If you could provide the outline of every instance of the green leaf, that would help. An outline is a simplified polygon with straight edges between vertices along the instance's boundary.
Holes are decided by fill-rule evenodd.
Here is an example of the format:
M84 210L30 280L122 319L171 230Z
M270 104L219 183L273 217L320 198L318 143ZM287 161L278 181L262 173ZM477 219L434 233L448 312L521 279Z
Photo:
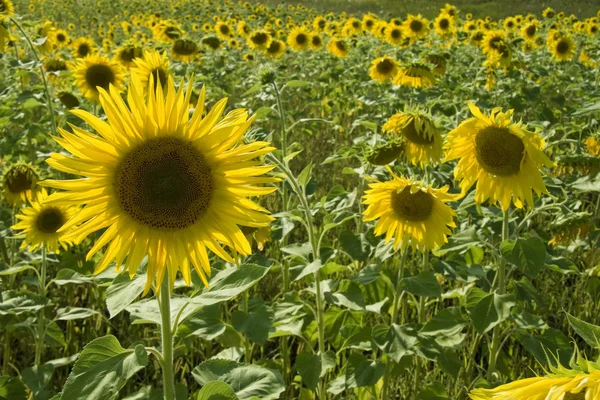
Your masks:
M56 393L46 390L55 369L55 367L51 364L44 364L42 365L24 369L21 376L23 381L32 393L34 400L46 400L52 397Z
M380 325L374 327L372 333L373 342L392 359L396 362L400 362L400 359L406 355L414 354L414 349L418 339L418 334L415 325L411 324L406 324L401 326L393 323L392 326Z
M26 400L27 398L26 388L20 380L16 377L0 376L0 400Z
M415 295L427 297L440 297L442 293L440 284L438 282L433 272L428 271L424 271L416 276L403 278L400 284L401 289Z
M531 237L526 239L520 238L515 241L513 240L508 240L501 243L500 248L503 256L510 262L516 266L527 276L531 278L535 278L544 266L547 253L545 243L538 237Z
M305 191L307 187L312 176L313 163L311 161L301 172L298 176L298 182L304 191Z
M116 277L106 291L106 303L110 318L112 318L124 310L142 294L147 278L145 271L145 267L147 262L147 258L144 258L140 268L134 277L130 278L128 271L125 271Z
M265 116L269 115L270 113L274 111L274 109L270 107L264 106L256 110L254 114L256 117L258 119Z
M93 340L83 349L66 382L60 399L67 400L109 400L116 399L119 391L131 377L148 364L148 356L143 345L139 344L133 349L123 349L118 341L112 334Z
M55 284L60 286L68 284L81 284L88 283L92 282L92 277L85 276L74 270L65 268L58 271L55 278L51 282L55 283Z
M310 85L310 82L303 81L299 80L291 80L287 82L286 83L282 89L282 90L285 88L295 88L304 87Z
M38 99L32 98L28 98L23 104L24 111L25 110L31 110L35 108L41 107L44 105L37 100Z
M346 387L351 388L369 386L374 386L383 377L385 370L385 364L375 361L368 360L366 357L361 354L352 354L349 359L347 368L346 369Z
M420 331L421 334L428 336L437 336L441 335L446 336L452 336L459 335L468 322L461 313L460 308L456 307L450 307L441 310L430 320L426 323Z
M524 337L518 337L524 348L534 355L537 361L545 365L549 364L556 366L556 357L562 365L568 365L573 353L573 347L568 337L560 330L554 328L550 328L544 331L542 335L527 335Z
M203 386L198 395L197 400L238 400L238 397L230 386L224 382L218 381L213 381Z
M59 308L57 311L57 320L69 320L84 319L94 315L98 315L98 312L87 308L73 307L67 307L65 308Z
M493 293L482 298L477 304L472 311L471 316L472 323L475 329L481 334L485 333L509 317L511 308L515 305L514 295L508 294L501 295Z
M353 259L359 261L366 261L369 254L367 243L363 240L361 236L349 231L343 231L339 236L339 241L341 249Z
M238 267L228 268L219 272L209 281L210 289L204 289L199 295L192 298L192 302L196 304L206 305L210 305L230 300L247 290L254 285L266 275L270 268L254 264L243 264Z
M302 379L303 383L311 390L315 391L317 387L320 378L322 365L321 357L317 354L306 352L302 352L297 355L295 366Z
M249 313L239 310L234 311L232 315L232 325L237 331L246 335L250 341L261 346L265 343L269 336L269 332L271 328L272 324L273 315L272 311L268 309L262 300L253 300L249 302Z
M183 337L193 336L197 336L205 340L212 340L225 332L226 328L225 324L221 318L221 306L218 304L204 307L199 310L199 311L189 318L183 323L179 325L178 334Z
M242 95L242 97L245 97L249 95L257 92L261 90L263 86L260 82L258 82L245 92Z
M27 265L22 265L20 266L16 266L0 271L0 276L6 276L13 275L27 270L31 270L38 271L33 266Z
M591 347L596 348L600 348L600 326L594 325L579 319L567 313L568 322L578 335L584 339Z
M250 365L238 363L234 361L219 359L211 359L199 365L192 371L192 375L199 384L204 386L213 381L221 381L227 383L234 391L237 396L240 400L248 400L253 397L257 397L262 400L271 400L278 399L280 394L285 390L283 378L279 372L256 365Z

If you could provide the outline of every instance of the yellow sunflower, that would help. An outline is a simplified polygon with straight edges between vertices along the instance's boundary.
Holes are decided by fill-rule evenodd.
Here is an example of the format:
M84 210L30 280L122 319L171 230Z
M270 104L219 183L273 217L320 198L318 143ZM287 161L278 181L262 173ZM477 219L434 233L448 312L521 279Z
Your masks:
M1 180L3 197L11 206L18 207L28 201L33 201L37 198L39 190L38 186L39 176L38 170L29 163L18 162L7 166L3 173Z
M319 33L311 33L309 39L309 46L311 50L319 50L323 45L323 40Z
M81 109L72 112L98 132L98 137L73 125L73 134L61 129L60 133L64 140L59 143L74 156L54 153L48 161L52 168L84 177L79 179L44 181L44 185L66 191L50 195L47 201L51 205L80 204L84 208L59 230L73 229L66 238L77 243L92 233L106 228L87 255L88 260L106 245L104 253L96 266L95 273L103 272L114 260L118 269L124 265L132 277L144 257L148 256L147 280L144 293L148 293L155 279L157 291L168 270L171 290L179 270L187 284L191 284L190 263L206 286L210 265L207 248L225 261L234 262L223 246L243 255L251 254L251 247L238 226L263 227L273 220L264 209L247 198L272 193L276 188L257 185L274 182L275 178L262 176L274 168L256 159L274 150L268 142L244 143L243 136L253 120L244 109L232 110L221 120L227 99L220 100L203 118L205 93L203 88L193 115L189 113L188 105L194 82L190 82L185 90L183 82L176 91L173 79L169 76L165 92L159 84L156 91L146 92L144 83L133 74L126 105L117 90L100 91L101 104L107 117L106 122Z
M433 70L428 64L419 62L415 62L401 67L399 73L394 77L393 83L396 85L413 87L417 88L421 87L426 88L433 86L435 84L436 80Z
M404 34L401 28L395 25L391 24L385 27L385 39L388 43L396 45L400 45L403 43L404 39Z
M153 29L153 33L156 38L160 41L164 43L171 43L180 38L184 36L185 32L175 23L165 21L161 21L161 23L157 24Z
M502 30L491 30L486 32L483 38L481 46L484 54L488 55L492 54L495 55L499 54L501 48L504 46L506 38L506 32Z
M14 16L14 13L15 9L12 1L10 0L0 0L0 21L2 21L7 18L10 17Z
M249 25L243 20L239 22L236 28L237 31L239 36L243 37L247 37L251 32Z
M189 63L193 61L198 54L199 48L197 44L193 41L188 39L178 39L172 44L171 48L171 52L173 59L184 62Z
M304 50L308 48L310 44L310 33L303 27L295 27L290 33L287 40L287 45L295 51L299 51Z
M530 41L534 41L539 28L538 25L537 21L534 21L527 24L521 28L521 35L525 40Z
M339 58L347 57L349 53L349 49L348 45L344 40L339 38L334 37L329 40L327 45L327 49L329 53Z
M399 112L390 117L382 127L383 133L393 134L397 136L401 136L405 142L403 153L410 164L423 166L431 164L438 164L443 154L442 148L443 142L441 135L430 116L424 112L417 110L410 110L403 112Z
M507 211L512 201L517 208L523 208L524 204L533 207L532 189L539 196L547 191L540 172L540 167L545 166L550 167L555 164L542 152L545 143L541 136L525 129L521 122L515 123L511 120L513 109L503 113L500 108L494 108L489 117L485 115L472 103L468 103L471 113L475 116L464 121L447 135L445 161L459 160L454 172L454 177L460 181L461 188L464 194L476 183L476 200L479 205L489 200L493 204L499 201L503 211Z
M413 39L422 37L427 35L429 28L429 24L428 20L421 16L420 14L416 16L409 14L406 19L403 23L403 27L405 35Z
M273 40L270 45L265 51L265 55L268 57L276 59L281 57L284 53L286 48L286 46L284 42L280 40Z
M252 49L263 50L267 49L269 47L272 40L272 36L265 30L258 30L254 31L248 35L247 42Z
M434 22L435 31L439 37L445 38L449 37L453 35L455 31L455 21L453 17L445 13L440 13L436 18Z
M142 84L147 88L151 79L156 88L159 84L163 86L167 83L168 77L171 76L169 63L166 52L162 54L158 51L154 49L143 52L145 57L134 59L135 67L131 68L131 75L136 75Z
M327 22L325 18L321 16L317 16L313 21L312 25L314 30L321 32L324 31L327 25Z
M71 48L72 46L72 54L74 58L84 58L89 55L91 55L97 52L96 46L94 42L91 38L87 37L80 37L73 42Z
M592 137L587 138L584 142L588 154L598 157L600 157L600 139L597 138L592 136Z
M371 66L369 70L369 76L374 80L379 83L384 83L389 82L395 77L399 70L397 61L391 57L384 56L376 59L372 61Z
M26 235L21 247L21 250L29 246L30 251L34 251L43 245L49 252L59 253L60 248L66 250L70 242L64 239L66 232L58 232L65 222L74 216L77 212L76 207L49 205L45 203L48 195L45 189L42 189L37 199L31 202L30 207L23 208L21 213L16 216L19 221L11 229L22 231Z
M74 72L74 76L75 82L84 96L90 100L97 101L99 97L98 87L107 90L111 84L119 90L125 78L125 74L119 64L103 56L97 55L90 55L77 62Z
M545 18L549 19L553 18L556 14L554 10L552 8L548 7L542 12L542 16Z
M363 204L367 205L367 209L362 213L366 222L378 219L374 232L376 236L385 235L386 244L394 237L394 250L399 248L404 252L409 245L414 249L421 251L436 249L447 242L447 238L451 233L451 228L457 227L454 220L456 214L446 203L458 199L459 195L447 194L449 187L445 186L439 189L435 189L403 177L398 177L387 167L389 171L393 176L393 181L371 183L363 198Z
M128 69L135 66L134 60L143 57L144 53L144 48L133 45L126 45L116 50L116 61L120 63L124 67Z
M561 35L556 41L549 43L549 50L554 58L558 61L568 61L572 59L575 53L576 46L573 40L570 36L565 35Z
M233 30L226 22L220 21L218 22L217 22L214 29L218 36L223 39L227 40L230 39L233 35Z

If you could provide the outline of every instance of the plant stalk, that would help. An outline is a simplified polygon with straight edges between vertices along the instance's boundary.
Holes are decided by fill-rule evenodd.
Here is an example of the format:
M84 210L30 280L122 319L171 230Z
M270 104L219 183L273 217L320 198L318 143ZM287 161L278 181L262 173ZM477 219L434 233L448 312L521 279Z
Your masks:
M413 390L415 395L416 396L419 391L421 383L421 361L419 358L415 358L415 373L414 386ZM424 296L420 296L419 300L418 313L418 322L421 326L425 321L425 315L426 301ZM422 270L426 272L429 268L429 251L425 250L423 254L423 266Z
M38 336L36 346L35 356L35 360L34 365L39 366L41 362L41 357L44 343L45 339L45 309L46 308L42 307L39 313L38 320ZM46 246L42 245L41 249L42 255L41 270L39 280L39 284L40 296L45 299L46 296L46 281L47 259L46 255L47 251Z
M173 365L173 332L171 324L171 310L169 278L169 273L165 272L165 276L163 280L160 292L157 297L161 316L161 331L163 366L163 387L165 400L175 400L174 370Z

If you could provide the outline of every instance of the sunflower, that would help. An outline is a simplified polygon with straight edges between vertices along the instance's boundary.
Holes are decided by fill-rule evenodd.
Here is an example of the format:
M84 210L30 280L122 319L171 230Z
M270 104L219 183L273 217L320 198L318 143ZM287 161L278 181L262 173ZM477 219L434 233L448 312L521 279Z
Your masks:
M401 157L404 154L405 146L406 148L404 139L400 137L378 146L368 150L365 156L368 162L374 165L379 165L383 166L395 161Z
M311 50L318 50L321 48L323 44L323 40L321 36L317 33L313 33L311 34L310 35L309 42L309 46Z
M90 100L97 101L99 97L98 87L107 90L111 84L119 89L125 78L125 74L119 64L103 56L97 55L90 55L77 62L74 72L75 82L84 96Z
M135 66L134 60L143 57L144 53L143 48L133 45L127 45L120 48L116 50L116 60L124 67L128 69Z
M73 42L71 48L72 46L72 53L73 57L78 58L84 58L89 55L96 53L97 51L96 45L92 39L88 37L80 37Z
M80 103L78 98L72 93L68 91L62 91L57 93L57 97L62 104L68 109L72 109L78 107L79 107Z
M226 40L233 36L233 32L232 28L225 22L221 21L217 22L214 29L218 36L221 38Z
M600 157L600 139L597 138L592 136L592 137L587 138L584 142L588 154L598 157Z
M295 51L299 51L304 50L308 48L310 44L310 33L303 27L298 27L293 29L290 33L288 37L287 42L290 48L291 48Z
M184 62L188 63L192 62L197 55L199 50L198 45L194 41L187 39L178 39L173 43L171 48L171 52L173 59Z
M0 22L9 17L15 16L14 15L14 13L15 9L12 1L10 0L0 0Z
M147 88L152 79L155 89L160 85L165 86L170 75L169 63L166 52L162 54L156 50L152 49L144 52L144 57L135 59L135 66L131 70L132 76L136 75L140 82Z
M38 192L38 188L39 174L36 168L29 164L18 162L8 166L4 171L1 178L3 197L11 206L18 207L28 201L33 201L37 198Z
M434 85L436 81L435 75L433 74L432 69L428 64L419 62L413 62L413 63L403 66L393 80L394 85L408 86L417 88L418 87L428 88Z
M567 246L573 242L588 235L593 227L593 217L590 213L584 212L574 213L567 216L561 216L549 226L549 229L552 234L552 238L548 243L554 248L561 246Z
M549 45L549 50L554 58L558 61L568 61L572 59L575 53L576 48L575 44L573 40L570 36L565 35L561 35L558 39Z
M173 23L165 21L161 21L161 23L157 24L153 29L153 33L156 38L160 41L164 43L171 43L185 35L184 34L184 31L177 25Z
M221 44L221 42L219 38L215 36L205 36L207 37L203 37L201 41L202 45L206 46L212 49L212 50L216 50L220 48Z
M43 40L41 39L52 37L52 32L56 29L51 21L45 21L42 25L38 26L36 32L37 33L36 42L41 43L35 47L42 53L47 53L53 49L53 44L51 40Z
M324 31L327 25L327 22L325 18L321 16L317 16L313 21L312 25L314 30L321 32Z
M397 61L390 57L385 56L376 59L372 61L371 66L369 70L369 76L374 80L379 83L384 83L389 82L395 77L399 70Z
M491 30L486 32L483 38L481 46L484 54L486 55L495 54L499 54L500 49L505 42L507 36L505 31L501 30Z
M448 60L450 56L447 52L443 54L431 54L426 56L425 59L426 62L434 66L433 72L438 75L444 75L446 71L447 65Z
M327 49L329 53L339 58L343 58L348 56L349 52L349 48L347 44L344 40L339 38L334 37L329 40L327 45Z
M385 33L385 40L389 43L395 45L400 45L403 43L404 39L404 34L401 28L395 25L390 25L386 26Z
M61 48L66 46L68 45L70 41L68 33L63 29L57 29L52 32L52 37L48 39L51 40L57 48Z
M239 22L236 28L237 31L239 36L243 37L247 37L251 32L251 30L247 23L243 20Z
M65 251L70 242L64 239L68 232L57 232L65 223L77 213L77 209L73 207L49 205L45 202L48 196L46 190L42 188L40 194L36 200L32 201L30 206L23 209L16 217L20 221L10 228L21 231L25 234L25 238L21 246L21 250L29 246L30 251L34 251L43 245L50 252L59 253L61 246Z
M281 57L284 53L286 48L286 46L284 42L280 40L273 40L270 45L265 51L265 55L268 57L276 59Z
M413 39L422 37L427 35L429 28L429 21L420 15L415 16L411 14L408 14L407 18L402 25L406 35L407 36Z
M536 37L536 35L538 31L538 24L536 21L532 22L531 22L524 26L521 30L521 36L526 40L530 41L534 41Z
M242 60L249 62L253 62L255 59L254 55L251 53L247 53L242 55Z
M390 117L382 127L382 132L401 136L405 141L405 145L404 154L409 162L414 165L419 165L422 167L429 164L438 164L443 155L442 148L442 136L429 115L424 112L417 110L409 110L411 111L399 112Z
M517 26L517 22L514 17L508 17L504 20L503 25L503 26L506 30L510 31L514 30Z
M248 37L247 41L249 46L254 49L260 50L264 50L269 47L272 40L272 36L265 30L256 30L251 33Z
M437 35L443 38L451 37L454 32L455 28L455 22L453 17L444 13L440 13L436 18L434 22L435 31Z
M43 63L44 69L48 74L49 80L54 81L59 75L61 71L67 71L68 69L67 63L59 57L57 56L45 59Z
M454 171L455 178L461 180L460 186L464 194L476 183L476 200L479 205L487 200L493 203L500 202L502 210L507 211L512 201L517 208L523 208L524 204L533 207L532 189L538 196L547 191L540 172L540 166L552 167L553 163L542 151L545 143L541 136L523 128L521 122L515 123L511 121L513 110L502 112L500 108L493 109L490 116L485 116L473 103L467 103L474 117L466 120L448 134L445 147L447 151L445 161L460 159Z
M542 12L542 16L545 18L550 19L552 18L556 15L554 10L552 8L548 7Z
M374 232L376 236L385 235L386 244L394 237L394 249L400 248L402 252L410 245L413 250L417 249L421 251L436 249L447 242L452 228L457 227L454 221L455 213L446 203L455 200L460 196L447 194L449 187L445 186L439 189L435 189L418 182L402 177L397 176L387 167L393 177L391 181L371 183L363 198L363 204L367 205L367 209L363 213L365 223L378 219Z
M261 187L255 185L274 182L275 178L261 176L273 168L255 159L275 149L267 142L243 143L243 136L252 121L245 110L233 110L219 121L227 102L221 99L203 119L205 91L203 87L198 104L190 117L187 104L192 93L193 81L176 91L173 79L169 77L164 94L161 86L145 95L145 84L133 74L126 105L116 89L101 90L101 103L107 116L107 123L82 110L72 112L98 132L97 136L73 126L73 134L61 129L61 145L75 156L53 154L48 162L54 169L83 176L83 179L44 181L45 185L66 191L51 195L48 200L49 205L81 204L85 208L63 225L61 231L74 228L66 238L78 243L91 233L107 228L87 255L88 260L101 249L107 247L94 272L104 271L114 259L119 270L124 264L132 277L144 257L148 256L147 280L144 293L148 292L155 280L158 290L168 270L171 290L179 270L187 284L191 284L190 263L206 286L210 269L207 248L225 261L234 262L223 246L243 255L251 254L251 247L238 226L263 227L273 220L264 209L247 198L272 193L277 187Z

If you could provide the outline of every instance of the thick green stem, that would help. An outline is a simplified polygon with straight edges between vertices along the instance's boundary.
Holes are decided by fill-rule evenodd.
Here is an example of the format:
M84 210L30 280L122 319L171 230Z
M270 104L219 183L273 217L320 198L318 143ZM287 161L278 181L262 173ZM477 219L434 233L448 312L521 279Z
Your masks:
M41 362L41 357L44 343L45 339L45 309L46 308L42 307L39 313L38 320L38 335L36 345L35 360L34 365L39 366ZM46 251L46 246L42 245L42 256L41 269L39 279L39 286L40 296L45 299L46 296L46 272L47 268Z
M4 349L3 356L2 375L4 376L8 376L9 363L10 357L10 333L7 327L6 326L4 333Z
M244 335L245 360L246 364L251 364L252 356L252 352L251 345L249 339L247 335ZM247 289L244 293L243 300L244 313L249 314L249 294Z
M161 330L163 366L163 380L164 400L175 400L175 392L173 364L173 332L171 324L171 310L169 277L167 272L160 289L160 293L157 297L161 316Z
M491 345L489 351L489 357L488 380L492 381L495 371L496 373L496 365L501 348L500 343L500 328L498 324L493 328ZM498 273L496 291L501 295L506 292L506 264L504 259L501 255L498 265ZM506 241L508 238L509 210L503 212L502 238L502 242Z
M414 388L413 388L415 396L418 394L420 388L421 382L421 361L419 358L415 358L415 371ZM422 325L425 321L425 316L426 300L424 296L419 297L418 316L418 323ZM429 268L429 252L425 251L423 254L423 271L427 271Z

